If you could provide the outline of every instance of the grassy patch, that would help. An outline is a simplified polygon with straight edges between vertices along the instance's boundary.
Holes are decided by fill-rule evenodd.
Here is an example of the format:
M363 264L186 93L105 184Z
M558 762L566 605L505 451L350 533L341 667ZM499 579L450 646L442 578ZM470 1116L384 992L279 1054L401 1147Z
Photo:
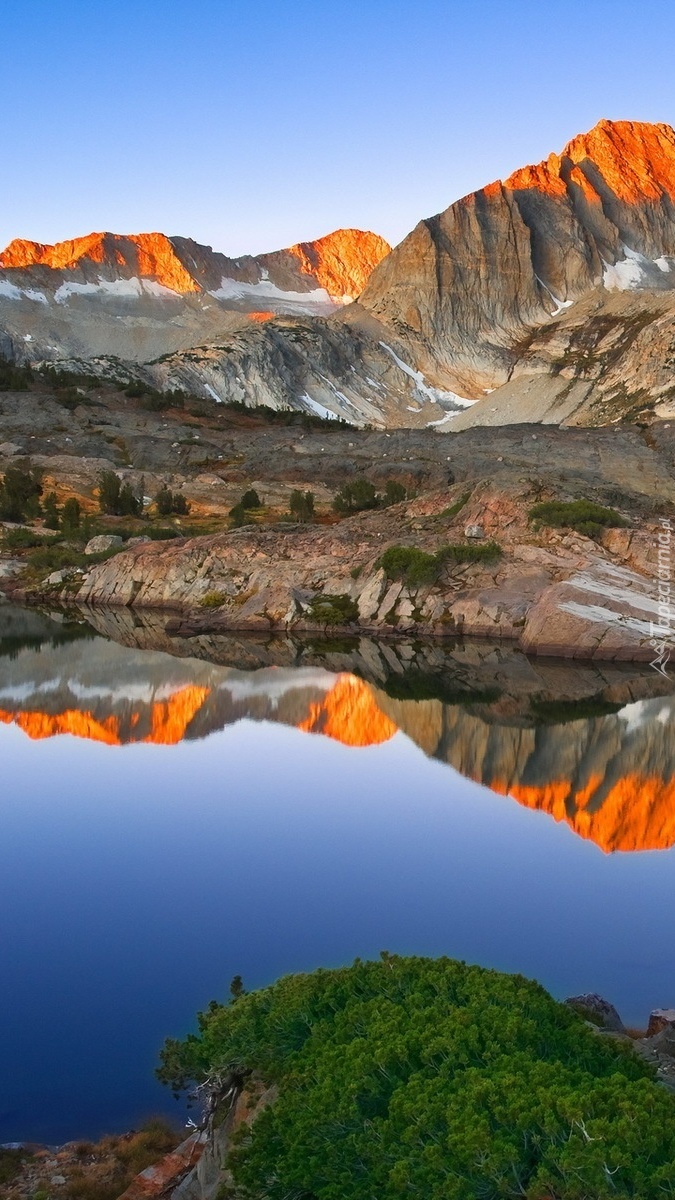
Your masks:
M471 496L471 492L465 492L455 502L440 513L441 518L450 519L455 517L467 503Z
M50 546L62 540L58 535L49 535L30 529L19 527L18 528L5 530L2 540L3 550L17 550L32 549L45 546Z
M7 1149L0 1148L0 1185L8 1184L20 1173L21 1169L22 1163L32 1157L23 1150Z
M206 609L213 609L221 607L225 604L227 598L226 594L220 591L215 590L207 593L200 599L199 606Z

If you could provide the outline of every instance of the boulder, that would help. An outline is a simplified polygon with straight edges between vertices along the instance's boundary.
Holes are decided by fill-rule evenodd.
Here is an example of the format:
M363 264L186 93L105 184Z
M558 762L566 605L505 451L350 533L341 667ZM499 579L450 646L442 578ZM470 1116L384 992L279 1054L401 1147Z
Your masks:
M619 1033L624 1032L624 1026L617 1010L612 1004L596 993L589 993L565 999L565 1004L573 1009L586 1019L608 1031Z
M485 537L483 526L476 524L470 524L465 527L464 536L470 539L481 539Z
M106 534L108 535L98 535L92 538L87 544L84 549L85 555L91 555L105 552L114 548L121 546L123 543L123 538L118 535Z
M358 606L359 616L362 621L367 621L373 618L379 607L387 582L384 571L380 568L366 583L358 598Z
M668 1009L655 1009L650 1014L647 1032L647 1037L651 1037L668 1028L675 1029L675 1007Z

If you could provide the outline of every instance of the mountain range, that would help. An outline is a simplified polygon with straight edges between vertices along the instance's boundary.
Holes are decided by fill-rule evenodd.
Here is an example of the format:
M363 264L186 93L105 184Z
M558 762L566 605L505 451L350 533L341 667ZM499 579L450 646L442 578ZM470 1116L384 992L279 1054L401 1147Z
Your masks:
M154 233L128 236L100 233L51 246L16 239L0 256L0 350L35 362L58 359L116 380L137 378L162 389L179 387L219 401L292 408L338 416L355 424L433 425L444 430L525 421L595 425L675 412L675 133L669 125L604 120L540 164L528 166L457 201L440 214L421 221L392 251L376 234L347 229L276 252L231 259L189 239Z

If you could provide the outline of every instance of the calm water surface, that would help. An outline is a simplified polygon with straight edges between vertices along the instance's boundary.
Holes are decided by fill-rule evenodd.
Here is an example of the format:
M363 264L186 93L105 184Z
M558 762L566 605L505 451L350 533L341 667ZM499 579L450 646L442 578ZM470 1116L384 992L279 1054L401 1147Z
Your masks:
M675 1004L675 966L672 955L675 823L673 701L645 672L536 664L494 647L314 646L206 639L170 644L159 618L140 626L126 614L96 615L99 632L7 608L0 611L0 754L3 788L0 888L1 1005L0 1014L0 1141L31 1139L54 1142L126 1129L151 1112L176 1110L152 1075L162 1039L189 1030L196 1010L225 993L235 972L253 989L283 974L391 951L450 956L538 978L556 997L593 989L612 999L628 1022L643 1024L651 1007Z

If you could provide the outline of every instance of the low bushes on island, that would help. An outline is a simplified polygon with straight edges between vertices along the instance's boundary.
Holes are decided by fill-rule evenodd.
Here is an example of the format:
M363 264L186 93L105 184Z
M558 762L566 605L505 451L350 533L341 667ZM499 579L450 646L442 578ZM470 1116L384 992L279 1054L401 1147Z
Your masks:
M433 1200L545 1200L662 1200L675 1190L675 1098L655 1082L653 1068L637 1057L629 1044L599 1036L573 1010L554 1001L541 986L518 975L505 975L448 959L405 958L383 952L379 962L356 961L351 967L286 977L270 987L211 1006L198 1017L198 1033L165 1043L158 1077L178 1091L193 1084L242 1085L250 1075L277 1086L277 1098L236 1139L228 1159L237 1197L273 1200L397 1200L408 1195Z
M570 528L581 534L594 539L600 535L605 527L625 527L630 523L615 510L587 500L574 501L549 501L540 503L531 508L528 515L535 528L539 528L543 525L556 528Z

